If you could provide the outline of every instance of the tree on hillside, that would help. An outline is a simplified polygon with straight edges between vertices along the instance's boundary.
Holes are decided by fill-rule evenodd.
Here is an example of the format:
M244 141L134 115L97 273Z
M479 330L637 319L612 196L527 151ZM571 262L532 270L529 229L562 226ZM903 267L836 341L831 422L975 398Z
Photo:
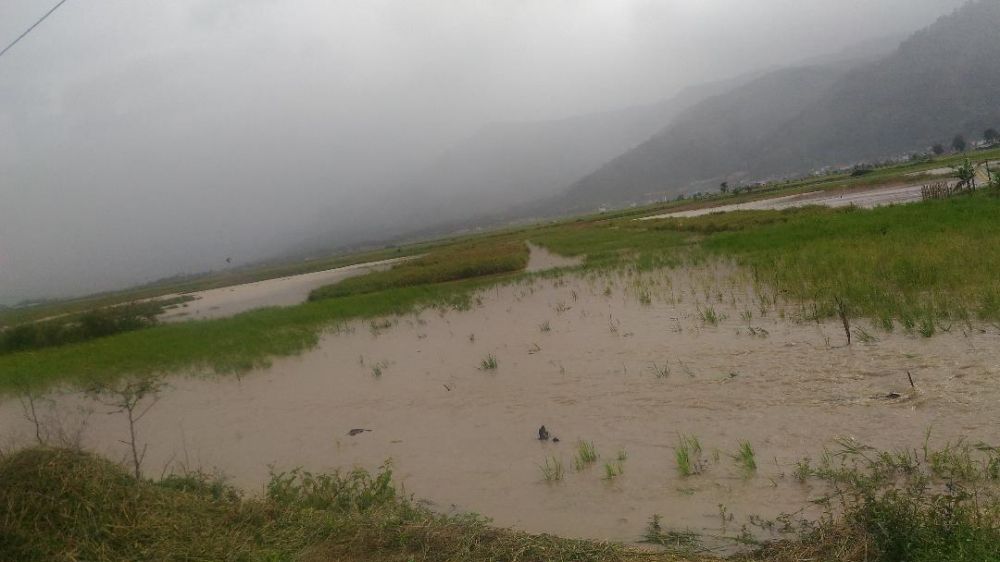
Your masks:
M937 143L932 146L932 151L935 155L939 156L945 153L945 149L944 147L941 143Z
M720 191L723 195L727 193L729 189L729 185L727 181L725 181L720 184Z
M963 135L960 134L955 136L952 142L952 147L955 151L959 152L963 152L967 149L968 145L966 140Z
M984 133L984 140L990 143L995 143L1000 141L1000 133L994 128L988 128Z

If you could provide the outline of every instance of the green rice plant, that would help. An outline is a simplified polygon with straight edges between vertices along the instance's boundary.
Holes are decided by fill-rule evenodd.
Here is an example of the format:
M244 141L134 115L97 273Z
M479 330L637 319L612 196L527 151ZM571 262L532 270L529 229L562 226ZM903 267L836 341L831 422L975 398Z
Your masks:
M574 463L576 470L580 471L596 462L599 457L594 443L581 440L577 444L577 450Z
M563 480L565 471L562 461L554 456L545 459L544 464L539 465L540 471L542 472L543 478L546 482L557 482Z
M539 326L540 331L544 333L546 332L550 332L551 331L551 327L550 322L547 320L542 323Z
M371 371L374 378L379 378L383 375L384 371L388 366L388 362L378 362L371 367Z
M480 364L480 370L485 371L493 371L497 369L498 365L497 359L491 352L487 357L482 360Z
M619 476L623 474L623 464L619 460L614 462L606 462L604 465L604 479L609 481L613 480Z
M934 317L926 316L921 318L919 324L919 331L920 335L926 338L932 337L936 332L936 323Z
M713 306L706 306L708 307L698 309L701 320L705 325L717 326L723 317L715 310Z
M890 333L894 331L894 319L890 314L883 312L878 315L877 323L883 331Z
M616 457L619 462L624 462L628 457L627 452L625 448L621 448L618 452Z
M702 459L702 447L697 437L691 436L679 435L677 444L675 447L675 458L679 474L683 477L687 477L702 473L704 466Z
M639 303L645 306L650 306L652 303L652 296L651 292L647 289L643 289L638 292L637 297Z
M757 467L755 452L750 442L746 441L740 441L738 452L734 455L734 459L737 465L743 472L746 478L756 473Z

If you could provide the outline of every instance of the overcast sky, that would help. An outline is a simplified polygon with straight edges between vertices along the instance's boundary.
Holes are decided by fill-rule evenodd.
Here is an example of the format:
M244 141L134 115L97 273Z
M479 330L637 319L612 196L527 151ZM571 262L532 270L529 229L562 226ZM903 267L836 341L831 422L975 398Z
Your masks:
M687 85L830 53L868 39L915 30L959 6L958 0L445 0L71 0L0 60L0 303L44 296L64 296L120 287L173 274L223 267L227 256L241 263L265 257L310 234L320 221L356 220L405 176L488 121L548 119L660 100ZM6 45L54 4L54 0L1 0L0 44Z

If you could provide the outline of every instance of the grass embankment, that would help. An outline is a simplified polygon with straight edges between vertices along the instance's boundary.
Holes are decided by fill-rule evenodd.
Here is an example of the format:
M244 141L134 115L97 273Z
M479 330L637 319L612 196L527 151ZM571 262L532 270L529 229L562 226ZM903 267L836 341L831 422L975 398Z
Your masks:
M312 301L378 292L414 286L444 283L472 278L480 278L520 271L526 267L529 257L528 247L520 240L503 240L490 244L462 244L455 247L442 248L427 255L386 270L352 278L312 291L308 300Z
M202 474L139 482L117 465L85 453L63 450L31 449L0 460L0 559L20 562L157 560L162 561L398 561L604 561L653 560L619 545L532 535L489 527L484 520L471 516L448 517L434 514L397 493L388 467L375 475L360 471L330 475L314 475L298 472L274 475L261 498L244 498L240 492Z
M661 529L653 519L645 539L671 547L671 552L642 552L617 544L534 535L491 527L481 517L436 515L396 491L389 467L373 475L359 470L343 474L315 475L299 471L274 475L261 497L248 498L218 479L201 474L171 476L158 481L135 479L115 464L86 453L68 450L30 449L0 459L0 559L26 562L87 560L96 562L129 560L282 561L328 562L353 561L426 562L533 561L597 562L718 560L700 554L697 538ZM845 441L845 450L826 457L815 468L804 460L795 471L795 478L828 482L831 493L823 499L829 515L818 522L799 523L790 518L756 524L780 529L796 538L769 544L730 560L768 562L815 560L847 562L979 562L1000 560L1000 504L995 493L1000 463L994 450L979 456L973 447L960 446L938 451L882 453Z
M45 349L0 355L0 392L17 392L29 389L39 389L63 382L84 386L132 375L140 376L185 371L226 373L243 371L268 364L273 357L297 354L316 345L321 329L341 321L406 313L425 306L468 308L470 294L485 283L498 280L499 271L515 271L526 263L527 251L523 243L513 243L505 239L486 239L444 249L442 255L456 257L478 256L477 266L471 268L437 259L434 254L400 266L401 275L386 272L360 277L350 294L337 298L319 300L292 307L259 309L228 318L161 325L80 343ZM380 290L373 287L384 285L386 279L394 280L392 288ZM455 272L470 276L461 280ZM400 278L412 284L400 283Z

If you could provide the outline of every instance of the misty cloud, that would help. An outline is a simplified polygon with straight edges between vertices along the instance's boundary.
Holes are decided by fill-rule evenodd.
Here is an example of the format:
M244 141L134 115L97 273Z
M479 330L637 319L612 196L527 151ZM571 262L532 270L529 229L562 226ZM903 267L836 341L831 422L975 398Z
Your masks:
M110 289L180 273L224 267L227 256L240 264L268 257L327 230L377 237L377 209L397 200L397 190L437 156L490 122L552 119L660 101L691 85L835 52L868 39L914 31L958 6L961 0L698 0L426 0L333 0L292 2L217 0L140 3L123 0L91 3L72 0L0 61L0 303L41 296L61 296ZM14 38L47 9L34 0L6 0L0 8L0 44Z

